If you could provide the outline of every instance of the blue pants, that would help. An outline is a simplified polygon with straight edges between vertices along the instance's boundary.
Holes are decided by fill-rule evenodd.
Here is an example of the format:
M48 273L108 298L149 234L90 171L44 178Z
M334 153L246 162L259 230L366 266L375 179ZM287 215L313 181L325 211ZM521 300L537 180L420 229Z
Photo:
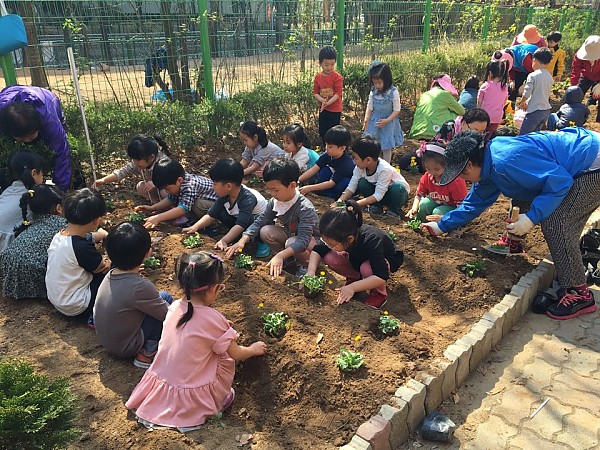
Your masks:
M527 113L523 122L520 130L519 135L523 135L531 132L540 131L547 122L551 110L550 109L546 110L537 110L530 113Z
M548 118L547 125L547 129L550 131L554 131L557 129L557 125L559 120L558 115L555 113L551 113Z
M345 177L336 183L334 187L324 190L318 191L314 191L316 194L329 197L337 200L343 192L347 187L352 177ZM317 183L325 182L331 180L333 173L329 167L325 166L326 167L321 168L317 175Z
M159 341L162 333L163 322L149 315L146 315L142 323L141 327L144 337L144 342L150 340ZM170 294L165 291L160 291L159 296L169 304L173 302L174 298Z

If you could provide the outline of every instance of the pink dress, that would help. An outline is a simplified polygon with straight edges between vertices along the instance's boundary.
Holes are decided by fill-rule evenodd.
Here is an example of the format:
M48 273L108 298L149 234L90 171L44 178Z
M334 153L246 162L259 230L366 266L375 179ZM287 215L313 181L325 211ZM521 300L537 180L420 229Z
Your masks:
M485 81L480 88L478 92L478 100L480 103L480 107L486 111L490 117L490 124L500 123L503 118L505 104L508 98L508 87L506 84L503 88L500 82L492 81Z
M195 304L192 318L180 328L176 328L177 323L187 309L187 302L179 300L170 305L164 324L162 335L156 357L132 393L125 406L129 409L135 410L139 419L159 426L185 428L203 424L208 417L216 414L222 410L224 402L230 393L235 371L235 362L227 355L227 350L232 341L237 338L237 332L231 327L224 316L212 308Z

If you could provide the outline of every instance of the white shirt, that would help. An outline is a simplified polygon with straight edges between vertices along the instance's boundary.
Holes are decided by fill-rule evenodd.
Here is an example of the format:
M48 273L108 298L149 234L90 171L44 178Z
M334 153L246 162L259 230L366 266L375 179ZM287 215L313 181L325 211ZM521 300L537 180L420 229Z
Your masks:
M353 171L353 175L346 190L355 193L360 179L364 178L370 183L376 185L374 194L373 195L378 202L381 201L387 192L389 186L397 182L401 183L409 194L410 192L410 186L401 174L385 160L378 158L378 164L374 173L368 175L366 169L360 169L357 165Z
M14 238L14 228L22 223L22 212L20 206L20 200L23 194L28 191L21 181L14 181L11 185L4 190L0 196L0 252L6 249L10 243Z

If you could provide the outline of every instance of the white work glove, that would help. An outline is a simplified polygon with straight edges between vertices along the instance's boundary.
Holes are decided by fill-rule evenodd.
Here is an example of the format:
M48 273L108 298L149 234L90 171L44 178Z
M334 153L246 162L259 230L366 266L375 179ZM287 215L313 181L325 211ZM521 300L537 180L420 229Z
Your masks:
M431 235L434 236L438 236L444 233L440 228L437 222L428 222L421 225L421 228L426 231Z
M519 214L517 222L507 224L506 229L510 232L518 236L523 235L527 233L532 229L534 225L533 223L526 214Z

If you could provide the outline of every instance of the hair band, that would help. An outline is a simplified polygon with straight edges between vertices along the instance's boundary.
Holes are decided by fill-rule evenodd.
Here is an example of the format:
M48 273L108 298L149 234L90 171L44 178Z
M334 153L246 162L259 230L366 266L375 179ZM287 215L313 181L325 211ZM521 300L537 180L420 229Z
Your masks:
M189 261L188 264L188 266L194 268L196 264L194 261Z
M217 254L212 253L211 252L210 257L221 262L222 263L224 263L224 259L217 255Z
M191 292L200 292L209 289L210 287L214 286L214 284L210 284L208 285L207 285L193 289Z

